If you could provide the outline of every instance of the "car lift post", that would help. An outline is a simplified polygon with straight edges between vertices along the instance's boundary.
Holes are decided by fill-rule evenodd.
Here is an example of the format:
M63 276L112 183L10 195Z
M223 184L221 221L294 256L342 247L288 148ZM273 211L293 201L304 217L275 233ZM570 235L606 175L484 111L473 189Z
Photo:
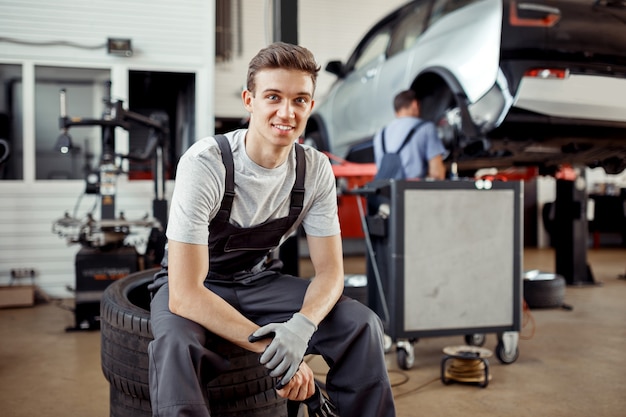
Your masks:
M556 194L554 218L554 231L551 236L554 240L555 253L556 273L564 277L568 285L590 285L595 283L591 269L587 262L588 227L587 216L587 196L584 170L578 170L577 177L573 180L557 179L556 186Z

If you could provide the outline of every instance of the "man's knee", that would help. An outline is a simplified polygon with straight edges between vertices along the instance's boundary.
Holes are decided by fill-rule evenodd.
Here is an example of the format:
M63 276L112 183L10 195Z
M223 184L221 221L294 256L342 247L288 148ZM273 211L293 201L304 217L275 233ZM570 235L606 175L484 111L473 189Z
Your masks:
M185 356L193 352L200 352L204 351L207 340L207 332L203 327L191 321L170 313L169 318L159 320L158 324L154 323L152 327L154 339L151 343L152 349L162 355L174 355L178 356L181 355Z
M374 337L382 337L384 331L382 323L378 315L369 308L360 302L346 297L344 298L336 305L335 310L332 314L332 319L337 325L344 329L360 333L364 331Z

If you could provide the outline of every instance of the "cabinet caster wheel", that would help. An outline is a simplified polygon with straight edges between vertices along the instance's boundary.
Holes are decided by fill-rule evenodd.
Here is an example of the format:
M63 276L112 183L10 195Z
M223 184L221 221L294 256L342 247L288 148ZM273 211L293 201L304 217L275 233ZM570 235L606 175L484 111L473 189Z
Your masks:
M402 369L407 370L411 369L414 365L415 359L414 347L412 342L408 340L399 340L396 345L397 355L397 362L398 366Z

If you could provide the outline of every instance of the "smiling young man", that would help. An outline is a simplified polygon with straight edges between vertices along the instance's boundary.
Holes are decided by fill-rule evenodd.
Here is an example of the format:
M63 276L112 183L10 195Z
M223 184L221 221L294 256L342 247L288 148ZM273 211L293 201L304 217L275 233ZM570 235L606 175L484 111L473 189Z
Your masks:
M248 350L261 353L260 360L278 381L278 395L300 402L315 394L314 374L302 358L307 354L320 354L329 365L326 387L328 395L342 417L395 416L394 404L384 359L382 326L377 316L365 306L342 295L344 281L341 238L337 214L335 182L328 158L314 149L296 144L314 105L313 97L319 67L308 49L284 43L275 43L261 50L250 62L246 89L242 94L243 105L250 114L249 128L231 132L220 138L211 137L199 140L180 159L167 229L168 245L162 271L156 274L152 288L151 321L154 338L149 347L150 363L150 395L154 416L210 416L201 380L205 375L215 375L224 370L224 361L207 347L216 335ZM304 228L315 275L312 280L281 274L281 263L270 254L300 226Z

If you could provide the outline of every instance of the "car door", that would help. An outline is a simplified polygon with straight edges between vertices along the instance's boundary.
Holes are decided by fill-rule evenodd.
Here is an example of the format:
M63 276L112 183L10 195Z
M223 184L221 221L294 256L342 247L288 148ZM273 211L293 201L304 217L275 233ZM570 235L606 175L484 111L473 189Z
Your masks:
M382 26L374 30L364 39L346 64L344 78L337 86L336 90L332 92L332 124L329 128L335 148L344 149L342 145L365 139L371 130L371 119L372 110L376 105L376 84L378 80L377 76L381 65L384 61L390 38L390 31L389 26Z
M393 29L390 34L390 41L386 53L386 60L381 64L377 75L378 79L376 87L376 98L375 102L378 107L377 111L370 111L374 130L383 126L394 118L393 101L396 94L403 90L410 88L411 81L409 71L413 66L415 50L414 46L418 41L425 28L429 11L432 1L428 0L414 2L407 6L392 25Z

